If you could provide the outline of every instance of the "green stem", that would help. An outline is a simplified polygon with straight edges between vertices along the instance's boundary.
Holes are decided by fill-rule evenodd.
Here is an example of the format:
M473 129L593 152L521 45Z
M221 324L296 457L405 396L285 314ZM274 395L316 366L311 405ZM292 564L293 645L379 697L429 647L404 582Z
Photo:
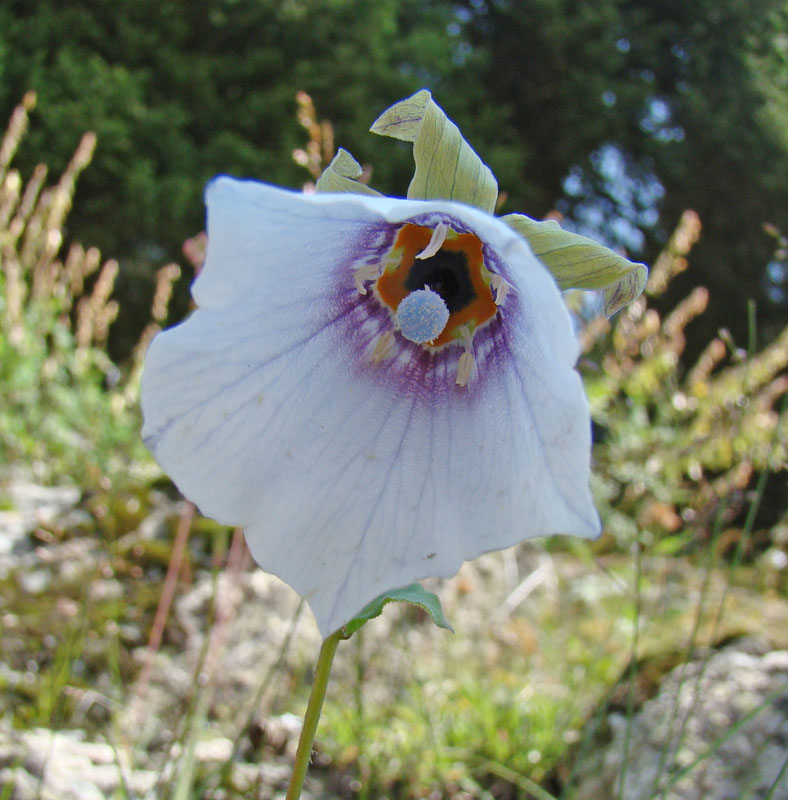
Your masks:
M333 659L339 642L343 637L342 628L325 639L321 647L316 667L313 684L305 715L295 760L293 771L285 800L299 800L308 767L311 760L312 747L325 695Z

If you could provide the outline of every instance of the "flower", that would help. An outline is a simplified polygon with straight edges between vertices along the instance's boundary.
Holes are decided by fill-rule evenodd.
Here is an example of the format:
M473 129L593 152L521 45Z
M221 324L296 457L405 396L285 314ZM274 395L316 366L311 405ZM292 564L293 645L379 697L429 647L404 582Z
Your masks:
M191 289L198 308L185 322L156 336L147 355L142 383L143 437L166 472L203 513L229 525L242 525L255 560L306 596L324 636L345 623L373 597L421 578L454 574L463 561L532 536L556 533L595 536L600 529L589 491L590 419L581 382L573 367L579 351L567 310L553 280L520 236L496 218L454 202L409 201L351 195L301 195L259 183L220 177L207 187L208 245L205 266ZM400 331L397 310L411 292L423 292L426 284L450 312L441 333L424 342L411 341Z
M465 559L533 537L557 533L596 537L600 527L589 489L590 417L580 378L574 368L580 349L554 277L533 253L517 226L492 216L496 181L442 113L428 98L418 107L459 145L446 163L472 163L462 176L424 171L424 159L439 165L444 139L427 142L432 151L422 158L425 139L413 125L413 99L386 132L414 141L420 196L458 198L442 185L462 186L460 198L485 210L449 199L390 199L355 182L357 164L342 150L317 186L359 193L302 195L257 182L218 177L206 190L208 244L205 266L191 288L197 308L185 322L156 336L146 357L142 383L143 438L165 471L203 513L225 524L243 526L254 559L307 598L323 636L337 630L374 597L426 577L453 575ZM552 257L564 247L551 227L542 249ZM630 266L606 260L610 280L620 280Z

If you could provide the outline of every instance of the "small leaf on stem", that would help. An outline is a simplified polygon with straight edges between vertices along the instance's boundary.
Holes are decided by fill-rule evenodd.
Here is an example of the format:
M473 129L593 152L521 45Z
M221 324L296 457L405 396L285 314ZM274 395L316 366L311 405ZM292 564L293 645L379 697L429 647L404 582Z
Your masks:
M356 616L342 627L344 637L348 638L365 623L381 614L385 605L391 602L404 602L419 606L428 613L436 625L454 632L444 613L439 598L433 593L426 591L418 582L402 588L385 592L366 605Z

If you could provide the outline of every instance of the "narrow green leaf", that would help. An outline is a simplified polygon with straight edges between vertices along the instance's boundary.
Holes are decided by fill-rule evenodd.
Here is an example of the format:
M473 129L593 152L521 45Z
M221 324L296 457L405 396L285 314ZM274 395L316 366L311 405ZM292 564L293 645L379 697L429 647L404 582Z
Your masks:
M497 183L491 171L465 140L457 127L431 98L429 90L422 90L411 97L397 103L382 114L372 126L371 131L378 134L412 142L416 168L407 193L408 199L449 199L475 206L489 213L494 213L498 192Z
M350 636L368 621L380 615L385 605L391 602L405 602L419 606L430 615L434 623L440 627L453 631L453 629L445 617L439 598L434 594L426 591L420 584L415 583L405 587L383 593L368 604L351 620L343 626L343 633L346 638Z
M589 238L563 229L554 221L537 221L521 214L509 214L500 218L526 239L534 253L550 271L561 289L577 288L584 289L604 289L605 313L609 316L638 297L645 286L648 275L647 266L631 261Z
M323 172L316 183L316 192L356 193L380 196L380 193L357 180L362 175L362 168L347 150L340 148L335 156Z

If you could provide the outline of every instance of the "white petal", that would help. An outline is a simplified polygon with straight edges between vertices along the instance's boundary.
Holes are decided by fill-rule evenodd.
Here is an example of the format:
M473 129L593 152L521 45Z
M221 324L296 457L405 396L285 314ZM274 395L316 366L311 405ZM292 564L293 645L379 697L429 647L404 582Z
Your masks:
M283 281L291 281L296 295L314 296L324 288L331 266L347 256L349 244L355 241L365 226L379 217L366 209L365 204L341 202L303 202L303 196L271 187L254 181L240 181L220 176L209 184L206 191L209 235L205 266L192 287L192 295L200 308L226 308L254 293L271 290L274 301ZM349 195L319 195L315 197L345 198Z
M377 594L428 576L450 576L468 558L533 536L560 533L595 536L599 528L589 491L590 420L581 382L573 367L578 352L569 317L554 282L519 237L494 218L463 205L346 196L301 196L258 184L219 179L208 188L209 252L205 269L193 288L199 308L185 323L158 336L150 347L143 378L144 437L163 467L204 513L226 523L243 525L255 559L307 597L324 636L341 626ZM361 303L349 269L345 289L336 286L337 274L381 221L398 222L431 212L448 213L475 231L505 262L504 278L513 287L502 310L514 320L499 335L477 344L480 378L463 388L454 384L461 349L436 361L424 385L411 392L386 379L398 360L358 365L356 352L347 342L347 319L337 317L333 297L345 290Z

